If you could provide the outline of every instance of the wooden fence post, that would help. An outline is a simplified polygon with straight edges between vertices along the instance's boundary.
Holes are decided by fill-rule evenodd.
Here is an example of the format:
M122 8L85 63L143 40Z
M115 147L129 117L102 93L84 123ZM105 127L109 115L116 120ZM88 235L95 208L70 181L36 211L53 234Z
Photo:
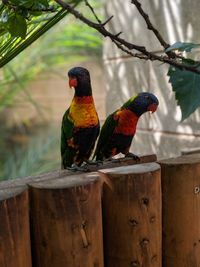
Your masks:
M3 189L0 188L0 267L32 267L31 260L30 237L29 224L29 217L28 194L28 190L24 187L21 187L12 189L7 188Z
M200 266L200 155L194 155L184 156L160 161L161 166L162 178L163 208L163 267L195 267Z
M94 173L84 174L69 176L63 178L35 183L30 185L31 230L33 262L33 266L42 267L103 267L103 247L101 199L101 183L98 175Z
M161 198L160 175L160 166L156 163L137 164L136 165L103 170L99 171L101 177L105 180L105 184L103 188L103 218L104 240L104 249L105 267L148 267L152 266L157 267L161 267Z

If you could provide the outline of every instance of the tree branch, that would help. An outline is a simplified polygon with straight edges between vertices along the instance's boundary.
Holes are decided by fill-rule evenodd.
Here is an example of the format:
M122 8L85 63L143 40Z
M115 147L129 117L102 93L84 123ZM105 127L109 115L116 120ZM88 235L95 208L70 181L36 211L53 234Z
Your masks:
M190 65L183 64L175 59L176 58L171 58L167 56L159 55L157 55L151 52L147 51L145 47L143 46L139 46L129 42L124 39L118 36L122 33L114 34L112 33L107 30L106 31L105 25L114 17L112 16L109 18L103 23L95 23L85 17L71 6L67 3L62 1L63 0L53 0L57 3L64 9L89 26L95 29L99 32L105 37L109 37L116 45L119 48L123 51L132 56L135 57L142 59L154 61L159 61L163 63L166 63L177 68L182 70L186 70L195 73L200 74L200 70ZM138 54L139 53L134 53L129 50L135 50L141 52ZM175 56L177 58L176 53Z
M170 46L169 44L165 42L163 38L159 32L153 25L151 22L147 13L145 13L141 5L141 3L140 3L136 0L132 0L131 3L135 5L141 15L144 19L147 25L147 28L152 31L153 31L156 37L160 43L164 48L165 49L169 47Z
M101 33L104 37L109 37L112 39L116 39L114 40L118 41L124 45L129 49L131 50L134 49L141 52L141 53L145 53L146 50L144 46L140 46L130 43L114 34L106 30L104 26L114 17L112 16L103 23L95 23L91 21L85 17L71 6L65 2L64 2L61 0L55 0L59 5L75 16L75 17L83 22L89 26L95 29Z

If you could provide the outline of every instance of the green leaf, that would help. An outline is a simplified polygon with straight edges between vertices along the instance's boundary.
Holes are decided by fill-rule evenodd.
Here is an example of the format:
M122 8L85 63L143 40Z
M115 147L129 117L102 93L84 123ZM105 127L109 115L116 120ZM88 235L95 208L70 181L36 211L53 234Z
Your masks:
M26 36L27 29L27 25L26 21L24 17L18 14L16 14L11 16L10 16L8 20L8 29L12 37L20 37L24 39Z
M26 8L31 8L35 1L33 0L22 0L18 1L18 4L16 4L22 6Z
M0 27L0 36L4 35L6 33L6 29L2 27Z
M18 5L21 3L21 0L11 0L9 1L11 4Z
M43 6L48 7L49 5L48 0L39 0L38 2L42 4Z
M185 42L179 42L179 41L175 43L166 49L165 52L169 52L175 50L190 52L192 49L200 46L200 44L189 43Z
M177 101L177 104L180 106L182 114L182 121L184 120L192 114L200 105L200 75L195 73L183 70L170 66L169 70L167 75L170 77L169 82L171 83L173 91L175 92L175 96ZM186 59L181 62L183 63L194 67L199 63L190 59ZM200 70L200 66L198 66L197 69Z

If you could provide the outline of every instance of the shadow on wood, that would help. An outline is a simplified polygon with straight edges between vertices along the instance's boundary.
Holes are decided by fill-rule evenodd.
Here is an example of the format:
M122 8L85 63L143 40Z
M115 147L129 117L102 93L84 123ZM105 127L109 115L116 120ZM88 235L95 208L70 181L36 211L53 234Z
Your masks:
M12 189L0 189L0 267L32 267L31 260L30 237L29 226L29 214L28 191L25 185L24 187Z
M105 170L99 172L102 178L107 182L108 186L103 186L103 218L104 240L104 247L105 267L119 267L132 266L137 267L141 266L150 267L150 266L161 267L161 199L160 176L160 166L156 163L147 163L133 166L121 167Z

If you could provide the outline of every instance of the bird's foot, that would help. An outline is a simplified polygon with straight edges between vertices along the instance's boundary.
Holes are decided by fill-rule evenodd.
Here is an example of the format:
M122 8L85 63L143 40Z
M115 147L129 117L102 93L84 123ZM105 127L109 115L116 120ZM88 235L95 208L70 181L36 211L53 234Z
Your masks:
M125 155L126 159L128 157L133 159L137 161L140 161L140 157L130 152L129 152Z
M98 166L103 164L103 161L99 160L94 161L92 160L88 160L85 162L87 165L91 165Z
M108 157L110 158L105 159L104 162L118 163L122 161L120 160L123 158Z
M72 164L72 166L71 167L67 167L67 169L71 171L75 172L79 171L77 172L88 172L89 170L87 164L82 164L81 166L75 165L77 164Z

